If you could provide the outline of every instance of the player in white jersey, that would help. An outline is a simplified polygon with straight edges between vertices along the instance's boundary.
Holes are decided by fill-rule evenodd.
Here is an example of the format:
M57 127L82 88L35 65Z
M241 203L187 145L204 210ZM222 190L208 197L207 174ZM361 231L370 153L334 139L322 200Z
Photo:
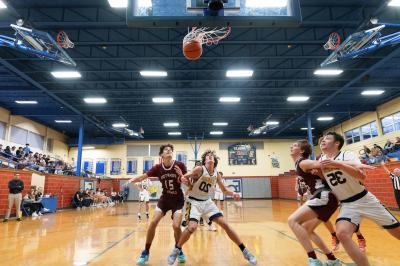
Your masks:
M197 228L200 217L203 215L207 216L209 220L215 222L225 230L231 240L237 244L243 253L244 257L254 266L257 262L256 257L246 248L237 234L224 219L222 214L215 204L210 198L213 192L216 182L218 184L224 194L231 196L236 200L240 200L240 195L229 190L223 185L221 177L218 173L216 167L218 164L218 158L214 151L208 150L202 154L202 166L196 166L193 170L182 177L182 183L192 186L189 192L189 199L187 203L190 207L189 222L187 227L181 236L178 242L167 260L171 266L175 261L182 249L182 247L189 239L192 233L194 233Z
M150 197L149 188L152 184L151 180L148 178L138 183L136 183L136 187L138 188L139 192L139 199L138 214L138 219L141 220L141 212L143 204L145 204L146 216L147 219L149 219L149 205Z
M351 152L346 152L340 151L344 143L343 137L335 132L329 132L324 137L320 146L324 155L320 158L320 168L324 177L331 189L341 203L340 212L336 221L336 233L340 241L348 254L358 266L363 266L370 265L366 256L356 245L352 240L352 234L356 231L360 224L362 218L367 218L372 220L385 229L396 238L400 240L400 223L379 201L373 194L367 191L363 184L363 182L366 176L362 168L359 167L361 161Z

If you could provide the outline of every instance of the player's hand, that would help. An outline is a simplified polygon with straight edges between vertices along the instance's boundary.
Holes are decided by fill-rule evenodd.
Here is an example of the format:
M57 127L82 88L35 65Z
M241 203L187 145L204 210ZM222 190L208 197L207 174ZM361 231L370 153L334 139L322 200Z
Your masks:
M324 178L322 172L322 170L320 169L313 169L309 172L313 175L314 175L318 176L322 178Z
M189 179L183 176L180 178L181 183L187 186L189 186L190 181L189 180Z
M233 194L233 199L237 201L241 200L240 199L240 194L236 193Z
M178 175L178 176L182 177L180 176L184 176L183 175L182 171L179 166L175 165L174 168Z
M324 160L323 160L319 163L321 163L322 167L338 167L340 166L340 162L330 159L326 159Z

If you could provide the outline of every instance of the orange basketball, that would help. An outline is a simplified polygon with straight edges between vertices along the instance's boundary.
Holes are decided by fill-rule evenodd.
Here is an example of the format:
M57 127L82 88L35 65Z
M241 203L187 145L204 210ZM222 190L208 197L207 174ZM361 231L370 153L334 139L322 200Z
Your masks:
M199 41L195 40L190 40L192 41L185 42L183 45L183 53L185 57L189 60L196 60L200 58L202 54L202 45Z

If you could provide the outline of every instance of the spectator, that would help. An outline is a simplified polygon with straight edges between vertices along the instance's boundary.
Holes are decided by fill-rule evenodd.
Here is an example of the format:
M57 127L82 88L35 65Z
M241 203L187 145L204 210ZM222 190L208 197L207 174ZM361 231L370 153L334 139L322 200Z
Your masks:
M396 137L396 142L394 144L394 151L396 151L400 150L400 137Z
M33 185L30 189L29 193L24 196L23 205L26 210L27 210L28 214L32 216L33 217L42 216L41 210L44 208L43 204L39 201L37 200L36 193L36 187L34 186Z
M21 221L21 209L20 209L22 198L22 192L24 188L24 184L22 180L20 180L20 176L17 172L14 177L14 179L10 180L8 184L9 191L8 200L8 208L4 219L3 222L7 222L10 216L11 210L14 204L15 204L17 221Z
M386 173L391 177L392 182L394 190L395 197L398 205L399 210L400 208L400 170L399 168L395 168L391 173L389 170L382 161L381 164Z
M393 143L388 139L384 146L384 154L386 154L392 152L394 148L394 143Z
M373 148L377 148L378 149L383 153L383 148L380 146L376 144L375 145L374 143Z
M17 151L15 146L14 145L11 149L11 152L12 156L16 157L16 151Z
M83 189L80 189L80 190L76 192L73 198L73 204L76 208L80 208L84 205L82 205L83 201Z
M23 149L26 154L29 154L30 152L31 151L28 143L26 143L26 145L24 149Z
M10 147L11 146L6 146L5 150L4 148L4 154L8 157L6 158L11 158L12 157L12 153Z
M23 148L21 147L19 147L17 151L16 149L16 155L14 155L18 158L19 157L21 152L23 152Z

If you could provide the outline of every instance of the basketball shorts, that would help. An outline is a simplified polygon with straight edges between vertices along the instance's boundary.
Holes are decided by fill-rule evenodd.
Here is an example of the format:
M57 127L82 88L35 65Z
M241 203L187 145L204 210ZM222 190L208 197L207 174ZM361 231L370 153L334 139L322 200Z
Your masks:
M157 206L155 210L161 212L165 215L170 209L172 213L171 217L173 220L173 215L176 213L182 213L182 211L184 204L184 198L182 193L181 193L176 196L168 196L162 195L158 201Z
M142 202L149 202L149 197L150 195L148 191L146 190L142 190L144 191L139 192L139 201Z
M216 218L224 215L221 212L215 204L211 199L205 200L204 201L196 200L190 197L187 202L186 211L185 216L186 220L199 222L200 219L203 215L203 217L207 217L209 221L211 221Z
M223 201L224 199L224 193L223 195L222 191L215 191L214 200L218 200Z
M380 226L386 229L390 229L395 228L400 226L399 222L380 202L372 193L368 192L363 197L354 201L350 202L341 202L340 212L337 218L336 222L343 220L349 221L358 227L364 217L373 221Z
M319 220L324 221L322 222L327 222L337 209L338 207L338 201L336 197L332 192L325 188L316 191L313 195L305 204L313 210L316 214Z

